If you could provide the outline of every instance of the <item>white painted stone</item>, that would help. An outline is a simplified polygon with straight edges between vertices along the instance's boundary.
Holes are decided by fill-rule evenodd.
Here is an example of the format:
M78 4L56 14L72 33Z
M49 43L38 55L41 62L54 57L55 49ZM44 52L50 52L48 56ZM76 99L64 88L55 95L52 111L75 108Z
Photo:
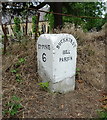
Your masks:
M76 40L72 35L68 34L43 34L38 38L37 45L37 50L38 68L38 72L44 82L50 81L49 82L49 87L51 91L55 92L59 92L64 93L75 89L75 77L76 67L77 49L77 44Z

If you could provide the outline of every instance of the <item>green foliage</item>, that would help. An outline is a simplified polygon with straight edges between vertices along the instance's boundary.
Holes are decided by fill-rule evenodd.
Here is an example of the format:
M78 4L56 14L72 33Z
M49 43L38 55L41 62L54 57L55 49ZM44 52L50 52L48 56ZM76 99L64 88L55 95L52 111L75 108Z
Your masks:
M11 100L6 104L5 105L7 109L3 111L3 115L10 114L8 115L13 116L17 114L22 107L21 103L20 105L20 101L21 99L20 98L16 96L12 96Z
M100 118L103 118L101 119L106 120L107 118L107 111L102 110L98 110L100 111L97 111Z
M22 64L25 63L25 58L20 58L18 62Z
M14 65L14 69L10 70L12 71L10 72L15 74L15 79L17 82L21 82L22 80L21 74L18 73L20 69L17 67L20 67L20 65L24 64L26 60L24 59L26 58L19 58L18 62Z
M47 19L49 23L49 28L51 31L54 26L54 15L52 14L46 14L45 17L46 21ZM51 10L51 12L52 12L52 11Z
M20 25L20 18L19 17L15 17L14 20L14 25L15 23L14 28L14 32L16 36L17 39L20 40L23 34L22 33Z
M22 78L20 74L16 74L16 80L17 82L21 82L22 80Z
M80 68L76 68L76 74L78 75L80 72L81 71Z
M15 64L16 69L17 68L22 64L24 64L26 60L24 59L26 58L19 58L18 62Z
M32 29L33 33L36 33L36 26L37 20L37 16L32 16Z
M18 97L14 95L13 97L12 95L12 100L16 101L20 101L21 99Z
M4 35L2 35L2 38L4 38Z
M22 19L21 19L23 23L24 21L28 15L28 10L26 9L22 11L21 14Z
M17 70L16 69L12 69L11 72L16 74L17 72Z
M48 90L49 84L49 82L42 82L38 84L43 90Z
M19 33L20 31L20 21L19 17L15 17L14 20L15 25L14 28L15 33Z
M75 2L71 3L65 3L64 6L63 10L65 14L72 14L74 16L80 16L95 17L102 17L103 11L105 10L104 3L102 2ZM100 30L102 26L105 22L105 20L103 19L97 19L87 18L71 17L64 16L63 18L64 22L67 22L74 23L77 28L78 24L80 26L85 30L89 30L93 28L97 28L95 29Z

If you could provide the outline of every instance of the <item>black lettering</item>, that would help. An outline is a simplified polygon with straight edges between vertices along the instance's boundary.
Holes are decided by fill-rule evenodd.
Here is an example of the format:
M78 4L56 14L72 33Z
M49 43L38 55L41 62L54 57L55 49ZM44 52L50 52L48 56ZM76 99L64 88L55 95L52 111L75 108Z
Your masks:
M59 49L61 47L58 45L55 47Z
M41 49L41 45L39 43L38 45L38 49Z
M72 60L72 57L69 58Z
M63 50L63 54L70 54L70 50Z
M50 45L44 45L38 44L38 49L41 49L50 50Z
M50 50L50 45L48 45L48 50Z
M67 59L68 58L64 57L64 61L67 61Z
M43 62L46 62L46 53L44 53L43 52L42 57Z
M59 58L59 62L63 59Z
M72 60L72 57L62 57L64 58L59 58L59 62L67 62Z
M74 45L73 47L77 46L75 45L75 41L74 43L73 40L70 38L64 38L61 40L60 41L57 45L57 46L55 47L59 49L62 44L66 42L70 42L73 46Z
M72 47L76 47L76 43L75 45Z

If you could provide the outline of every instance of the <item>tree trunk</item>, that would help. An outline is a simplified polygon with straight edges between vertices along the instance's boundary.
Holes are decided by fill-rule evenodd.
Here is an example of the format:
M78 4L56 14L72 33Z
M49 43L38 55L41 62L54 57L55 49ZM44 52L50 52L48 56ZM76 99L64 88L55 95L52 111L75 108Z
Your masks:
M2 23L1 27L2 25L2 30L4 34L4 49L3 54L7 53L6 52L6 48L8 40L7 34L6 31L6 24L4 28L3 24Z
M62 17L63 16L59 15L54 14L54 28L58 28L61 29L63 25L63 22ZM53 3L51 6L51 7L53 11L53 12L58 13L62 13L62 7L63 3L61 2L55 2L57 3Z

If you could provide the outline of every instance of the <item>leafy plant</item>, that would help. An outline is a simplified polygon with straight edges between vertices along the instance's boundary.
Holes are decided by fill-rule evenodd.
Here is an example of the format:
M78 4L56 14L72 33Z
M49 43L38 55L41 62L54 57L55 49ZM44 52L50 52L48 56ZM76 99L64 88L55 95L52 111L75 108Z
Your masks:
M78 75L80 72L81 71L80 68L76 68L76 74Z
M24 59L26 58L19 58L18 62L15 64L16 69L17 68L22 64L24 64L26 60Z
M17 73L17 70L16 69L12 69L11 72L15 74Z
M15 27L14 25L14 30L17 34L20 30L20 21L19 17L15 17L14 19Z
M96 111L98 112L99 117L103 119L103 120L107 120L107 111L101 110Z
M15 74L16 80L17 82L21 82L22 80L21 74L18 73L19 69L18 67L21 67L19 66L25 62L25 58L19 58L18 62L14 65L14 69L11 70L11 72Z
M17 82L21 82L22 80L21 75L20 74L16 74L16 80Z
M3 111L3 115L8 114L11 116L13 116L17 114L22 107L21 103L20 105L20 101L21 99L20 98L16 96L12 96L11 100L6 104L4 105L8 108L7 109Z
M21 99L18 97L14 95L13 97L12 95L12 100L16 101L20 101Z
M48 12L45 16L46 21L48 18L49 23L49 27L50 31L53 29L54 25L54 15L52 14L48 14ZM52 11L51 10L51 12L52 12Z
M12 116L17 114L18 113L18 109L20 109L22 107L21 104L14 104L10 107L12 107L11 110L9 110L10 115Z
M18 62L20 63L24 63L25 62L25 58L20 58Z
M43 90L48 90L49 84L49 82L42 82L38 84Z
M14 20L15 25L14 26L14 30L13 28L14 32L14 33L17 39L20 40L23 34L22 33L20 25L21 21L20 23L20 18L19 17L15 17Z
M14 68L17 68L21 65L18 61L14 66L16 67Z
M33 33L36 33L36 26L37 20L37 16L33 16L32 19L32 29Z

